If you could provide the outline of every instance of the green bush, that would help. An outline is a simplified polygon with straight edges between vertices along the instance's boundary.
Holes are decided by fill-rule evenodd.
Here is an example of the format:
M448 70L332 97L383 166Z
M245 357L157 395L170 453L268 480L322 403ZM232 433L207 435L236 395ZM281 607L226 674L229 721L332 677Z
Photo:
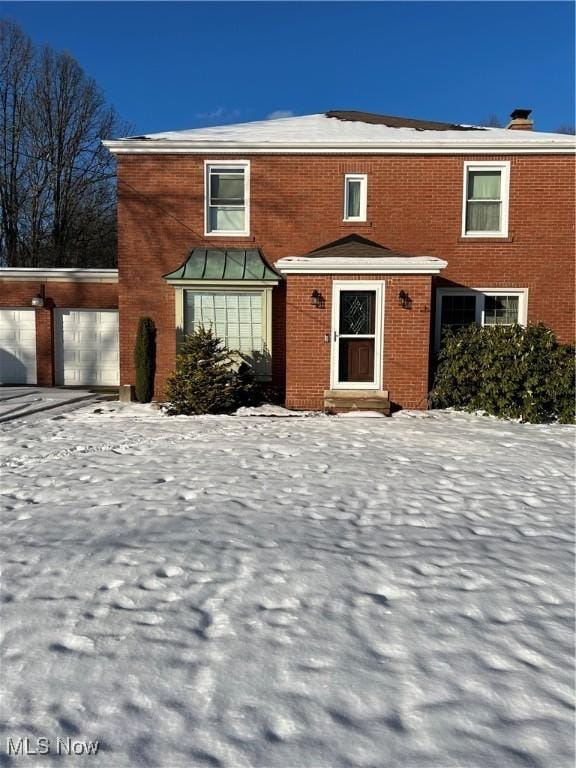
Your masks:
M167 380L167 397L170 402L169 413L186 415L197 414L224 414L233 412L240 406L252 403L255 390L252 375L247 365L224 347L220 339L216 338L210 329L199 327L193 334L186 336L181 345L176 360L176 368Z
M525 422L538 423L555 420L565 423L576 422L575 403L575 351L573 346L559 344L553 332L542 324L524 327L519 325L481 327L471 324L454 333L448 328L443 336L431 401L433 407L453 407L470 411L483 410L492 415L520 419Z
M156 329L154 323L150 317L142 317L139 321L136 338L134 352L135 380L135 392L136 398L139 402L146 403L151 401L153 396L155 368L156 346Z

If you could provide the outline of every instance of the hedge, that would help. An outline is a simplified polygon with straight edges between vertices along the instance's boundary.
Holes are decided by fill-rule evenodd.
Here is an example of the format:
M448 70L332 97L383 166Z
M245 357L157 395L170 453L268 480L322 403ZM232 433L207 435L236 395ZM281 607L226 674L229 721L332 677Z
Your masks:
M576 423L575 396L575 346L559 344L553 332L543 324L481 327L474 324L454 332L449 329L443 335L437 370L430 400L432 408L452 407L469 411L482 410L491 415L534 423L557 421L564 423Z

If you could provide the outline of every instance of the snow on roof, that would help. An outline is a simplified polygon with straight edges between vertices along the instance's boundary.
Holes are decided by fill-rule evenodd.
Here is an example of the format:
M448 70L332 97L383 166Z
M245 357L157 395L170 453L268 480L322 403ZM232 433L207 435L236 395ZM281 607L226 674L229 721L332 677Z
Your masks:
M176 131L170 131L125 138L120 141L197 142L214 144L222 142L257 144L338 144L393 143L412 144L427 143L490 144L494 142L514 144L520 142L530 144L544 141L569 146L575 143L574 136L533 131L523 131L477 126L455 126L455 130L443 129L428 130L411 127L394 127L355 120L344 120L321 113L302 116Z

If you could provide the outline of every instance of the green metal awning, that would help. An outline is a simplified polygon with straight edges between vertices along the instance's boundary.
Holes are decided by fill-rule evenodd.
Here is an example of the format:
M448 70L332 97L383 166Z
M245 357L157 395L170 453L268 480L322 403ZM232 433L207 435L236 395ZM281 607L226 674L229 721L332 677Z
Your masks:
M163 276L168 281L188 281L192 280L209 281L268 281L277 283L284 278L266 263L259 249L227 249L193 248L184 263L176 270Z

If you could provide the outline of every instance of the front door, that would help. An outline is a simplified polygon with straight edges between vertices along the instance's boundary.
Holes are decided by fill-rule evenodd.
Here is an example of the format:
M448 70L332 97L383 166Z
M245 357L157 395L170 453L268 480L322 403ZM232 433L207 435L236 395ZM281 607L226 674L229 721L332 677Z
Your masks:
M380 389L381 382L382 338L383 325L382 308L383 283L371 281L334 281L333 288L331 385L332 389Z

